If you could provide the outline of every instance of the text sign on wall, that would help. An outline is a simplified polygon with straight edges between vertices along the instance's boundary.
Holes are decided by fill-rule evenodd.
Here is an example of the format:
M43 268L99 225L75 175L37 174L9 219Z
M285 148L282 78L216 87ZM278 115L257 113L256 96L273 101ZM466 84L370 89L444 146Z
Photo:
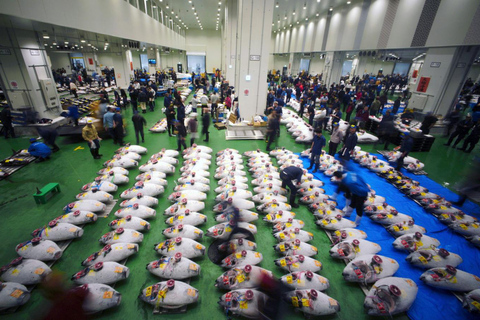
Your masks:
M40 51L38 50L30 50L31 57L32 56L38 56L40 55Z
M431 62L430 67L433 68L439 68L441 66L441 62Z
M89 64L92 65L93 65L93 59L92 58L88 58Z
M421 77L418 84L417 91L417 92L421 92L425 93L427 91L429 83L431 78L429 77Z
M11 53L10 49L4 48L0 48L0 55L11 55Z
M260 61L260 55L250 55L250 61Z

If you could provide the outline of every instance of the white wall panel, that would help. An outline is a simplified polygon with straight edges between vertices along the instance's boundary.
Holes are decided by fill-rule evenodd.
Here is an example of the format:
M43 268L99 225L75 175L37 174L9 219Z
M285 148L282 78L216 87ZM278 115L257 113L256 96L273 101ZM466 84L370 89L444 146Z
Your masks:
M302 52L303 47L303 43L305 35L305 29L306 29L305 25L301 24L298 29L297 37L296 38L294 44L293 51L291 47L291 51L293 52Z
M283 52L285 45L285 32L283 31L281 32L280 33L279 50L278 52L280 53L284 53Z
M286 30L285 33L285 39L283 49L282 48L282 53L286 53L289 52L291 40L291 30Z
M388 4L388 0L373 0L369 8L367 20L365 24L365 29L363 34L362 41L360 47L362 49L373 49L377 47L378 42L380 35Z
M289 48L289 52L296 52L294 51L296 40L297 42L298 34L298 30L299 26L294 26L291 31L290 43Z
M310 73L313 74L320 74L322 73L324 68L325 60L319 58L319 54L315 54L315 56L311 59L310 66Z
M438 9L430 34L426 43L426 47L461 45L470 26L473 17L479 5L479 0L456 0L454 1L442 1Z
M341 24L344 23L343 18L344 18L341 13L340 11L336 12L334 11L330 21L330 25L328 35L326 46L326 50L332 51L336 50L337 42L340 35L341 28Z
M356 30L358 26L360 18L361 10L361 3L351 4L352 7L348 10L342 23L346 24L345 25L344 32L342 36L342 41L339 50L352 50L356 34Z
M311 52L313 51L314 43L315 27L315 23L316 22L312 21L308 23L306 30L305 44L303 52Z
M316 26L316 32L314 45L312 51L317 52L322 51L322 47L323 39L325 31L326 23L326 17L322 17L317 21Z
M426 0L401 0L398 5L394 22L392 28L387 46L389 48L407 48L411 46L412 41L425 1Z

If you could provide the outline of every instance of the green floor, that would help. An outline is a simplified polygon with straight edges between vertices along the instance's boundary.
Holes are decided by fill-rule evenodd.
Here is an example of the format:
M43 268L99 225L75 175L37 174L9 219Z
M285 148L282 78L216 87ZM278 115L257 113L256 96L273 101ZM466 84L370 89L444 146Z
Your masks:
M3 249L0 254L0 265L6 264L16 257L14 248L18 243L31 239L30 232L61 214L63 206L74 200L83 185L93 180L105 160L109 159L117 147L109 140L102 141L101 152L104 156L102 160L93 160L84 141L60 137L57 142L61 150L53 155L50 161L38 164L33 163L17 172L7 181L0 182L0 208L2 223L0 238ZM136 298L141 289L159 280L145 269L146 264L158 258L152 246L164 239L161 232L165 227L163 211L170 204L166 198L172 191L179 174L179 166L176 173L168 178L169 184L157 207L157 218L151 221L151 229L145 236L139 252L128 260L127 265L131 270L129 279L114 286L123 295L121 305L117 308L106 311L94 317L100 319L112 319L156 318L152 315L153 308ZM312 243L320 249L317 258L325 266L320 274L330 279L331 287L326 293L339 301L341 308L339 315L329 318L344 319L368 319L363 310L364 295L357 285L346 283L341 276L344 264L329 257L328 252L330 244L325 234L314 225L313 218L306 208L302 207L296 210L298 217L307 223L306 230L313 232L316 237ZM198 304L189 307L187 314L162 316L162 318L179 319L187 316L193 319L221 319L227 317L216 303L222 292L214 288L214 280L224 271L212 263L205 257L196 261L202 266L201 275L190 283L200 291L200 300ZM415 153L411 155L426 163L425 169L433 179L441 183L448 182L451 186L462 177L458 164L464 169L473 156L442 146L445 139L437 139L430 153ZM101 247L98 242L99 237L109 231L107 223L114 219L113 211L110 216L86 227L82 238L71 243L60 260L54 265L54 269L64 273L67 278L81 269L80 262ZM272 262L277 256L272 247L275 243L270 226L260 220L256 222L258 229L256 239L258 250L265 256L261 266L271 270L278 276L283 274ZM16 312L1 319L27 319L40 318L50 305L39 290L34 290L30 301ZM209 145L216 152L228 147L237 149L242 152L259 148L265 149L265 141L225 141L223 131L218 131L212 127ZM153 134L147 131L144 145L149 151L139 163L144 164L150 156L162 148L176 148L176 139L165 134ZM45 205L36 205L32 196L37 188L50 182L59 182L62 192L56 195ZM28 148L28 136L0 141L0 159L10 155L12 149ZM205 212L209 218L208 224L200 227L204 230L215 224L211 209L214 204L214 189L217 184L212 177L212 189L206 202ZM303 151L303 146L295 143L283 127L279 144L295 152ZM163 116L158 106L157 112L145 114L149 127ZM121 191L131 186L139 170L134 168L129 174L130 182L114 194L117 199ZM302 315L289 311L284 319L303 319ZM126 141L135 143L133 131L129 129ZM207 237L201 241L207 247L212 241ZM131 110L125 114L131 128ZM216 168L214 162L210 169L212 175ZM161 97L157 102L157 106L164 105ZM364 150L371 150L371 146L365 146Z

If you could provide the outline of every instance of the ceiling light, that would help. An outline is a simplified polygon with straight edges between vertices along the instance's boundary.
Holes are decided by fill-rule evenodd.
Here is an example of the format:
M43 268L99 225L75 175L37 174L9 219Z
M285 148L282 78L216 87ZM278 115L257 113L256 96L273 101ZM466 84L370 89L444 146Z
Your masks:
M91 46L91 44L89 43L86 45Z
M288 25L291 27L292 27L292 24Z
M169 5L167 3L166 5L166 9L169 9Z
M108 46L110 44L107 42L105 42L105 46Z
M174 13L175 15L174 11L171 11L172 16Z
M63 42L67 45L70 43L67 41Z
M329 11L333 11L333 7L330 7Z
M194 12L195 17L197 14L197 12Z
M158 6L154 5L153 8L156 9L157 7Z
M296 14L295 9L292 14L295 15Z
M219 7L217 11L220 11L220 9Z
M347 1L347 4L351 4L351 1Z
M87 41L84 39L79 40L82 42L80 43L85 43Z
M49 45L46 43L43 45L47 47Z
M195 8L192 4L192 10L195 10Z
M43 34L43 38L45 39L49 39L50 38L48 34L44 33L46 34Z
M174 16L178 19L178 15Z
M319 13L316 13L317 18L319 15Z
M295 22L298 24L299 24L299 21Z
M303 7L304 10L307 8L306 3L305 3Z
M278 1L275 6L277 9L279 6Z
M57 45L57 43L55 42L53 42L52 45Z
M284 18L286 21L287 17L286 14Z
M78 47L78 44L75 44L75 47Z
M53 48L51 45L50 48Z
M272 23L272 26L274 26L274 23Z
M191 0L188 1L191 5L192 1Z
M220 13L217 13L217 16L220 16Z
M317 4L318 3L322 0L317 0Z
M223 2L219 1L218 4L221 5L222 3Z

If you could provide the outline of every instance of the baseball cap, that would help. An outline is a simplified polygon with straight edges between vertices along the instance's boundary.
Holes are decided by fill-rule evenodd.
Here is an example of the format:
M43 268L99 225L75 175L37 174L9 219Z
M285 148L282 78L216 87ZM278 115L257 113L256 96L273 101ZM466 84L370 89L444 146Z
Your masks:
M338 122L334 122L333 125L334 126L339 126L339 123Z
M31 142L35 142L36 140L36 138L30 138L29 142L30 141Z

